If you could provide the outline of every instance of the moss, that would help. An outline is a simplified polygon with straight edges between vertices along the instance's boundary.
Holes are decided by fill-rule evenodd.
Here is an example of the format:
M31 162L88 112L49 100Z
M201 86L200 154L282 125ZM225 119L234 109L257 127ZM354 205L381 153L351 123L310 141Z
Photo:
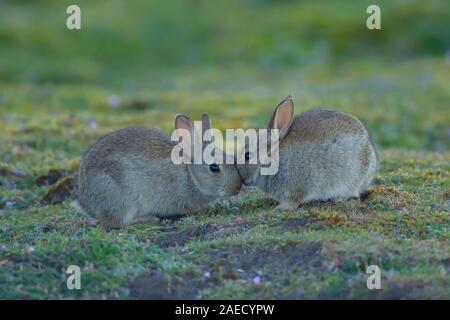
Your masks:
M389 205L396 209L400 209L410 207L414 204L414 195L410 193L393 186L377 186L369 189L366 195L367 201L372 204L377 205L379 209L383 205Z
M450 188L446 190L445 190L442 195L444 199L448 200L449 198L450 200Z

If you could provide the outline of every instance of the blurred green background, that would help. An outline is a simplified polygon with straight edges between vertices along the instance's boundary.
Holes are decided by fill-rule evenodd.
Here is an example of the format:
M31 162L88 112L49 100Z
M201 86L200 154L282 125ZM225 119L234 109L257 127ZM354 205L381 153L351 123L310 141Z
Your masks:
M245 0L214 1L198 0L148 1L76 1L82 12L82 30L69 31L66 27L66 8L74 1L13 1L1 0L0 5L0 105L8 123L31 121L31 114L45 116L36 125L41 124L50 113L55 118L73 115L76 119L96 118L99 134L132 123L171 129L173 114L182 110L197 118L202 111L211 112L219 128L264 125L274 105L291 92L297 101L297 113L315 107L334 108L354 113L366 123L377 145L415 149L443 150L449 148L450 54L450 2L443 0L421 1L295 1ZM381 6L382 31L366 29L367 8L371 3ZM111 99L121 105L122 109L109 108ZM66 147L76 155L80 148Z

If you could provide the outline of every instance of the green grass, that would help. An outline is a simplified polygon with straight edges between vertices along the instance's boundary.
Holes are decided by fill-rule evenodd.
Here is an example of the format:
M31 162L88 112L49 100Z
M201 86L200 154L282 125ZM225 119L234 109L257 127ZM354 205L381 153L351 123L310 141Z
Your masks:
M80 1L85 21L81 33L64 30L65 2L46 0L37 5L25 1L21 4L0 2L0 299L87 298L296 298L395 299L450 298L450 166L449 137L450 65L446 53L450 47L448 3L437 1L422 2L382 1L384 31L372 34L364 27L367 3L324 1L226 1L227 5L203 1L194 11L183 1L143 1L124 6L124 2ZM380 152L380 168L370 192L361 200L305 204L294 212L276 212L274 203L250 187L237 196L218 203L208 212L172 221L136 224L120 230L105 232L88 217L73 210L70 204L71 178L83 154L101 135L132 124L159 128L170 134L175 113L184 112L198 120L202 112L210 112L215 128L264 127L275 105L290 92L294 95L297 113L316 107L327 107L353 113L365 123ZM365 268L374 263L382 268L382 290L367 290ZM67 290L65 269L72 264L82 267L81 290ZM116 95L121 100L117 109L110 106ZM64 202L49 205L58 198ZM258 275L261 283L253 283Z
M160 127L169 133L173 117L176 112L185 111L197 117L204 111L211 111L212 117L220 127L262 126L280 97L275 91L265 98L241 92L232 93L211 89L207 92L169 91L142 92L139 96L145 106L142 110L134 110L136 96L95 86L38 86L4 85L2 118L6 120L1 130L2 175L0 181L2 216L0 234L0 298L120 298L147 297L252 298L448 298L450 182L450 152L407 151L409 144L438 149L448 148L447 132L438 132L450 119L439 103L450 94L437 81L427 93L410 82L411 73L397 85L406 87L412 95L399 96L398 91L388 87L380 89L376 110L369 101L375 98L361 83L350 78L341 78L336 94L321 95L331 84L323 84L297 99L298 112L313 107L323 98L327 105L355 113L367 123L376 143L382 144L380 170L369 195L363 200L351 200L341 203L308 204L293 212L275 212L273 203L256 190L250 189L236 197L219 203L209 212L175 221L139 224L108 233L90 223L90 218L76 212L69 205L70 199L55 205L42 205L41 200L49 188L45 181L52 183L74 173L82 155L97 138L109 131L131 124ZM378 263L383 271L383 290L375 292L366 289L365 266ZM69 291L65 286L65 268L72 264L82 266L82 291ZM112 93L122 96L122 105L115 110L108 106L107 99ZM417 108L417 116L407 107L410 103L419 104L420 99L430 101L427 109ZM401 77L401 66L384 71L386 77ZM440 61L421 62L436 68L436 75L444 67ZM436 140L422 136L426 126L433 128ZM87 125L89 116L97 121L96 130ZM255 276L262 277L259 286L251 282ZM174 288L168 294L169 283ZM404 148L392 148L395 144Z

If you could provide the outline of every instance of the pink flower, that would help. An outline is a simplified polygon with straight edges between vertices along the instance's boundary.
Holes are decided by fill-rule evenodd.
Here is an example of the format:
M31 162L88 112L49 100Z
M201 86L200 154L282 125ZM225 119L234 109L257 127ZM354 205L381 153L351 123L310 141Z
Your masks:
M90 219L92 220L89 220L88 224L92 226L96 226L97 225L97 221L94 219Z
M88 117L87 122L90 128L95 130L97 128L97 124L94 118L92 117Z
M261 283L261 279L260 276L255 276L252 280L253 284L255 285L259 285Z

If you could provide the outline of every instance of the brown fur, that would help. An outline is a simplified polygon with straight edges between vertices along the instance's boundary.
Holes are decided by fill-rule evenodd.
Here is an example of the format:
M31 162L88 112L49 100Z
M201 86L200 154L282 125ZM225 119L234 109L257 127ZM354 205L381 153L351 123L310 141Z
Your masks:
M290 139L307 142L321 142L327 139L333 139L338 136L346 133L351 134L365 134L366 130L363 125L358 119L351 115L334 110L324 109L315 109L304 112L300 115L295 117L289 130L289 135Z
M171 159L171 152L176 143L171 141L169 137L157 130L137 127L129 127L112 133L99 140L86 154L80 165L78 177L78 202L80 207L89 214L97 218L106 229L117 228L127 224L153 216L163 217L193 213L206 209L211 202L218 198L235 194L239 191L242 183L234 165L220 165L221 172L211 172L207 164L174 164ZM176 124L187 124L193 133L192 121L185 116L179 114L176 118Z
M302 203L315 200L342 199L358 196L367 189L375 173L377 161L375 150L369 138L366 128L357 118L349 114L333 110L321 109L310 110L292 119L286 119L285 115L293 114L294 102L290 95L278 105L269 123L269 128L280 128L279 170L275 175L269 176L259 175L259 165L246 164L237 166L243 182L247 184L255 183L258 187L279 201L281 209L290 209L295 208ZM283 116L275 116L281 112Z

